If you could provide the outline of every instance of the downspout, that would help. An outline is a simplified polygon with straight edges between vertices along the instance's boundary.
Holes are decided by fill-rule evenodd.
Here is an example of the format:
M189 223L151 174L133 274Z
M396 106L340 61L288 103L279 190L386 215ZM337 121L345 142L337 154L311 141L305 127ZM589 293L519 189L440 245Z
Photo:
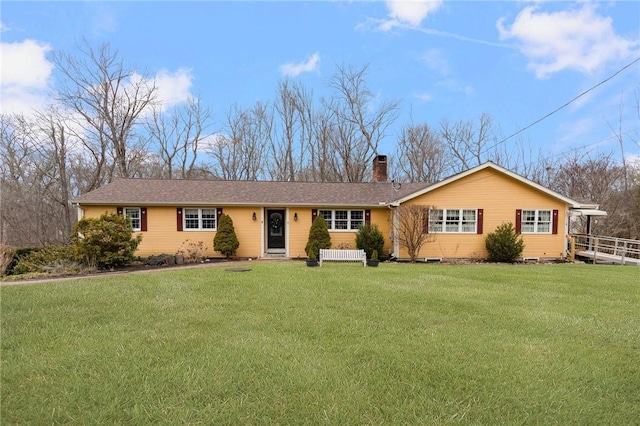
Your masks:
M391 253L391 257L398 258L400 253L400 247L398 235L399 221L399 211L397 207L400 206L396 203L390 203L388 206L390 212L392 216L391 224L392 224L390 240L391 239L393 243L393 252Z
M84 217L84 211L80 204L77 204L77 220L79 221L83 219Z
M394 191L398 191L401 189L402 183L398 183L396 188L396 184L395 179L389 182L390 189L389 194L389 198L388 207L392 215L392 225L390 238L393 243L393 251L391 254L392 257L398 258L400 253L400 248L398 234L399 224L398 211L399 203L395 201L394 195Z
M570 219L569 206L565 206L565 222L564 220L565 227L565 242L563 245L563 251L561 254L561 258L563 259L567 259L568 255L568 253L572 250L568 250L568 244L570 244L571 238L569 231L570 231Z

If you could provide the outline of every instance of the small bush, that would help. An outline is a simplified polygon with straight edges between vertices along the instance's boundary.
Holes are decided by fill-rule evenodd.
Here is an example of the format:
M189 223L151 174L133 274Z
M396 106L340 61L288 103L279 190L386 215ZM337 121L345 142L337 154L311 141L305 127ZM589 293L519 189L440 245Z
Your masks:
M9 266L13 263L15 254L16 254L15 250L9 247L4 245L0 245L0 277L4 276L7 272Z
M14 275L14 269L20 259L26 256L34 251L38 251L42 249L42 247L29 247L27 248L21 248L15 249L12 260L7 267L6 272L5 270L6 275Z
M349 250L354 248L352 244L347 242L341 242L334 248L344 250Z
M382 253L384 244L384 236L376 224L371 225L363 224L359 228L356 238L356 245L358 249L364 249L366 253L367 259L371 259L373 252Z
M240 244L235 233L233 222L230 216L223 213L220 217L217 232L213 240L214 250L219 251L227 257L234 256Z
M313 261L318 260L318 254L313 250L315 249L310 249L308 253L308 259Z
M84 218L77 222L74 228L74 233L71 238L76 258L88 266L95 266L101 268L112 268L127 265L133 261L135 252L142 239L140 235L134 237L130 222L126 216L113 213L105 213L98 218Z
M305 247L305 251L308 257L312 254L318 255L320 253L320 249L327 249L331 247L331 239L326 222L323 216L319 214L314 220L310 228L308 239L307 243Z
M521 236L517 234L513 224L510 221L497 227L495 231L487 235L485 239L485 243L489 256L489 261L500 262L513 262L520 258L523 252L525 246Z
M46 273L76 272L80 269L80 265L75 260L74 252L72 247L68 245L61 245L59 246L47 246L34 250L30 250L25 254L19 257L13 269L12 273L16 275L22 274L48 272Z
M378 251L376 250L375 249L372 253L371 258L371 260L376 261L380 260L379 259Z
M187 239L182 243L181 247L177 252L183 254L186 262L196 262L201 260L205 258L205 253L208 249L208 248L203 241L192 242Z

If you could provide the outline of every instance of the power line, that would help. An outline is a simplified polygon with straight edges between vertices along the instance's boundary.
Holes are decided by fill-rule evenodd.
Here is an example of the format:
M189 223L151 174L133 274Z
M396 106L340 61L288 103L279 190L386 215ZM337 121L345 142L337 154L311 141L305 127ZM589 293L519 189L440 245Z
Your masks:
M486 149L485 153L495 148L506 141L530 128L566 107L577 100L581 97L614 78L619 74L639 61L640 61L640 57L639 57L613 74L575 97L561 106L537 120L523 128L512 134L504 138L492 146Z

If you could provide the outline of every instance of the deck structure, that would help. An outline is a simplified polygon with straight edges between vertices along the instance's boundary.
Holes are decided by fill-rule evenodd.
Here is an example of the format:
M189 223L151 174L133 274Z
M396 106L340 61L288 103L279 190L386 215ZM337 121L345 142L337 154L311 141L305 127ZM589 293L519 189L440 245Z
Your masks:
M631 265L640 266L640 240L636 240L604 236L584 235L570 235L570 258L574 259L579 257L587 259L594 263L600 263L604 262L625 265Z

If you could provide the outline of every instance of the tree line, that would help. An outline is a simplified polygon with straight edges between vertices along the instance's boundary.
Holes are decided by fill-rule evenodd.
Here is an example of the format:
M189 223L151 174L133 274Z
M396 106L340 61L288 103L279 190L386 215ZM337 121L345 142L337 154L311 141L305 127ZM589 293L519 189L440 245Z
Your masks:
M49 245L68 242L77 216L70 201L79 195L102 186L119 177L132 178L360 182L371 180L371 163L385 137L396 137L395 150L390 155L389 175L397 182L432 182L490 160L562 194L599 203L610 215L595 226L596 233L632 238L640 238L640 164L616 161L627 138L640 147L639 133L611 127L620 144L620 152L590 154L575 151L560 159L527 149L523 140L509 146L501 142L499 127L486 112L472 120L406 123L395 136L388 133L399 117L400 102L378 99L366 81L368 66L340 65L326 83L329 94L318 98L302 83L288 79L278 82L273 100L248 106L231 105L223 118L216 118L197 95L178 106L163 105L156 81L133 70L108 43L95 48L84 42L75 53L53 52L51 59L61 78L51 104L30 114L0 114L0 243L18 247ZM640 103L637 107L640 122Z

